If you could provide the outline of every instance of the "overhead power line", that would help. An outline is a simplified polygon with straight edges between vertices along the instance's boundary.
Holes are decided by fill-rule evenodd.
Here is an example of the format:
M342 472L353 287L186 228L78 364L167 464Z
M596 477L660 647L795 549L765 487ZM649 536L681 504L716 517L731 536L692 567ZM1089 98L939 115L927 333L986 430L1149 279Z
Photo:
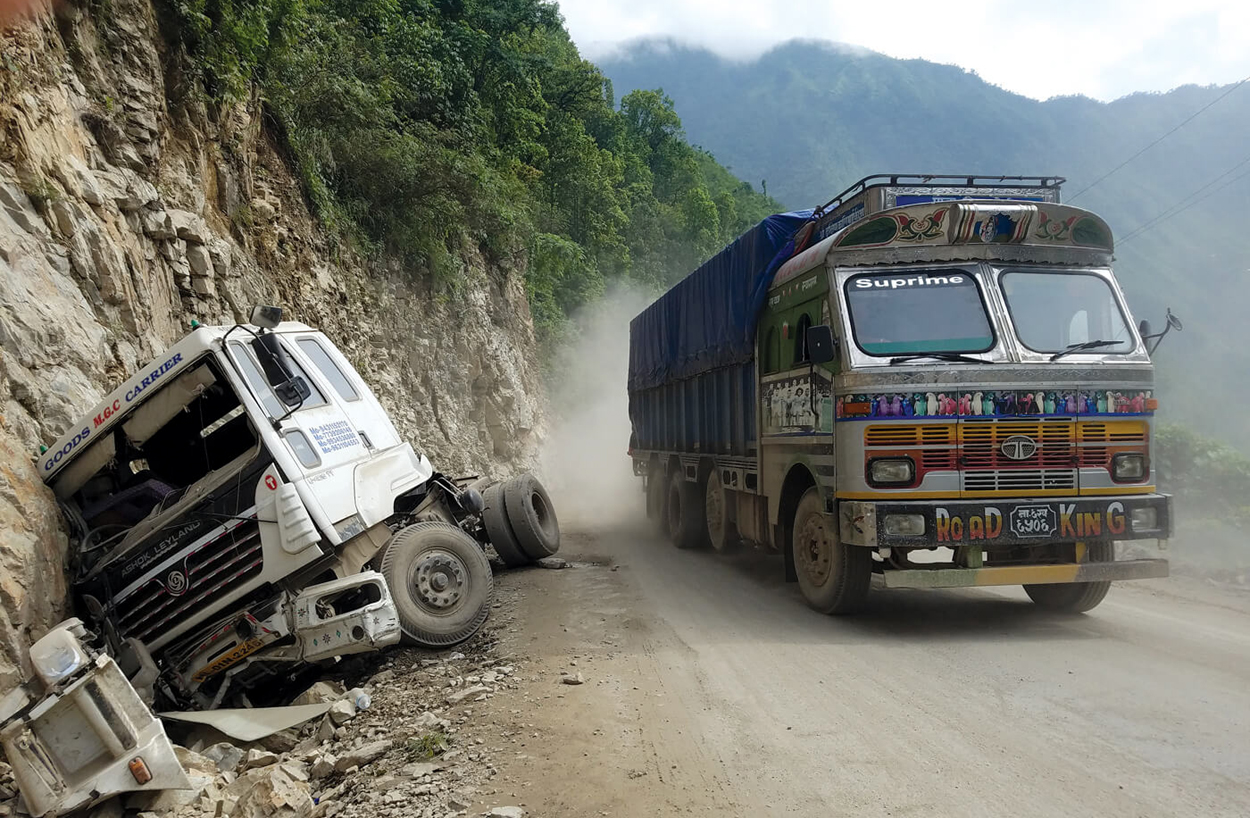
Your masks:
M1114 174L1182 128L1211 107L1219 102L1250 80L1250 75L1235 84L1219 96L1196 111L1187 118L1118 165L1072 196L1068 201L1073 201Z
M1151 228L1179 214L1230 186L1240 180L1250 175L1250 170L1245 171L1221 185L1200 196L1199 195L1216 183L1250 162L1250 156L1235 166L1192 193L1185 199L1135 229L1117 242L1121 246Z

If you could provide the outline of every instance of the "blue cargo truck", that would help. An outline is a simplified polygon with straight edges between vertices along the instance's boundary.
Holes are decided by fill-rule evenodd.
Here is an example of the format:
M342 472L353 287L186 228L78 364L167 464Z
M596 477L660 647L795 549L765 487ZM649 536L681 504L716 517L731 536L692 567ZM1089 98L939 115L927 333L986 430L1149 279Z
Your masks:
M1156 401L1151 354L1167 330L1180 327L1171 313L1161 333L1133 322L1111 268L1114 244L1108 224L1089 211L1061 204L1058 177L890 176L867 177L821 208L771 216L739 237L632 320L629 369L630 457L646 492L648 514L677 547L731 551L746 544L777 552L810 606L827 613L849 613L862 607L870 588L1021 585L1038 605L1083 612L1100 603L1112 581L1167 576L1166 558L1116 559L1115 541L1154 540L1162 552L1171 529L1171 498L1156 491L1150 452Z

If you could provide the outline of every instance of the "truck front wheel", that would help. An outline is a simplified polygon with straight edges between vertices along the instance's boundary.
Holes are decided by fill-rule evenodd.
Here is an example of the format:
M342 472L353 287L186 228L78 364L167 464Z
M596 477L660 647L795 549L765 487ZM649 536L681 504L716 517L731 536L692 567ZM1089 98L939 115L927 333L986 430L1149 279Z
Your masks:
M1111 583L1107 581L1096 582L1024 585L1024 590L1034 603L1045 609L1073 613L1082 613L1093 609L1104 599L1110 588ZM1088 543L1086 560L1090 562L1109 562L1114 560L1114 544L1109 541Z
M458 527L443 522L421 522L404 528L392 538L382 555L380 568L393 598L405 641L424 648L439 648L456 644L469 638L480 628L488 616L493 595L493 577L490 566L481 547Z
M870 586L872 571L871 553L868 549L841 543L836 525L824 515L819 489L812 487L805 492L800 501L794 519L792 542L793 562L801 592L810 607L825 614L847 614L858 610L865 602Z

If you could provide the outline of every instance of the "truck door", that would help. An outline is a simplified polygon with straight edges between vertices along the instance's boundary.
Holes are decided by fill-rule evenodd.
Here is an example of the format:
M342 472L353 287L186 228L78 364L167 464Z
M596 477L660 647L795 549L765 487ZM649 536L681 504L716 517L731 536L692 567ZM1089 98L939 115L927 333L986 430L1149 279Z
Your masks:
M295 348L302 356L307 368L320 378L327 390L334 395L365 447L371 451L385 451L403 442L388 415L351 364L333 344L321 333L298 333L287 337L293 338Z
M288 353L288 362L296 376L301 377L308 383L310 394L298 407L286 406L274 393L265 379L250 347L242 341L230 343L230 354L271 418L281 418L293 409L281 425L280 435L304 470L301 475L288 475L293 482L303 481L333 525L355 514L353 471L355 462L369 458L369 451L346 414L336 393L325 388L321 379L310 377L304 366L291 353L286 335L279 337Z

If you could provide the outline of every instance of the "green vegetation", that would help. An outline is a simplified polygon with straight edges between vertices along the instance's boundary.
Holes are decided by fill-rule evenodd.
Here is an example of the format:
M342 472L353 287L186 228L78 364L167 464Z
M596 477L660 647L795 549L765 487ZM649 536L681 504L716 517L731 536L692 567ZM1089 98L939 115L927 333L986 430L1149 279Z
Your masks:
M1165 94L1135 94L1110 103L1064 95L1042 102L1007 92L958 67L800 41L787 43L751 62L723 60L706 51L672 44L643 45L600 65L620 91L661 86L674 100L689 135L745 179L760 180L789 208L816 207L868 173L903 172L1064 175L1064 199L1107 217L1117 237L1117 271L1137 318L1147 318L1158 328L1168 305L1185 321L1185 332L1168 337L1157 358L1164 416L1206 429L1250 453L1250 400L1250 345L1244 340L1245 312L1250 303L1243 222L1250 203L1250 179L1241 178L1247 153L1244 135L1250 127L1250 85L1237 89L1127 166L1081 195L1083 189L1223 94L1227 88L1185 86ZM1130 239L1130 233L1195 192L1216 192ZM1204 186L1232 168L1237 171L1204 191ZM1056 85L1054 95L1070 93Z
M1158 429L1156 436L1155 464L1161 490L1172 492L1183 498L1182 513L1189 518L1205 518L1244 531L1250 530L1250 458L1235 449L1183 428L1165 425Z
M174 8L179 32L202 74L203 88L215 99L241 99L257 88L313 208L327 224L355 236L370 252L390 253L454 290L465 258L477 251L498 262L527 254L527 285L538 327L547 339L560 332L572 311L599 296L614 279L665 287L779 205L728 174L710 155L688 144L671 100L658 91L636 90L615 104L611 83L576 51L554 6L540 0L182 0Z

